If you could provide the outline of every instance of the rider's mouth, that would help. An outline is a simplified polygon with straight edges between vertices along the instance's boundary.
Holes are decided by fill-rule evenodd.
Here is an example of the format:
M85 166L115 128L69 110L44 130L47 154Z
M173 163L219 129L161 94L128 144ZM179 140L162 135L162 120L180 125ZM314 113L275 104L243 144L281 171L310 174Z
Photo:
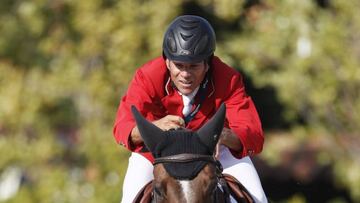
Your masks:
M185 87L190 87L192 84L192 82L190 81L180 81L181 85Z

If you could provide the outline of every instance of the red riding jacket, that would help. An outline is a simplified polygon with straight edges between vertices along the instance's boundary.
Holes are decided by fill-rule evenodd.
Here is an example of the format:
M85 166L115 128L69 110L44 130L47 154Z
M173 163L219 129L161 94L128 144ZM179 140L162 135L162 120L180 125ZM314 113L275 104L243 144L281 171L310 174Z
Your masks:
M212 71L210 80L207 86L206 98L202 101L200 110L195 115L193 119L187 124L186 128L193 130L197 130L211 118L223 102L226 104L226 116L225 127L231 128L241 141L243 145L243 151L237 151L231 150L231 153L238 158L259 153L262 151L264 138L260 120L253 102L250 97L246 94L241 75L235 70L224 63L217 57L213 57L210 71ZM156 120L170 114L182 117L183 102L181 96L172 85L166 64L162 56L150 61L137 70L135 75L128 88L126 95L122 97L118 110L113 130L114 136L117 142L134 152L138 152L145 156L148 160L153 161L153 157L149 152L145 153L139 152L144 145L133 146L129 141L131 132L136 124L132 116L130 108L133 105L150 121ZM194 106L198 100L200 96L196 94Z

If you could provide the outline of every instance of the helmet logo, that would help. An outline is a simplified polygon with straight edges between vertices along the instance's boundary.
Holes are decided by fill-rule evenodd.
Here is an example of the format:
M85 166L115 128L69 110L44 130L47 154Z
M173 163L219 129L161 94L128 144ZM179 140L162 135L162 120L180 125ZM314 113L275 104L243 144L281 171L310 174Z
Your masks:
M191 55L191 52L187 50L181 50L180 53L182 55Z

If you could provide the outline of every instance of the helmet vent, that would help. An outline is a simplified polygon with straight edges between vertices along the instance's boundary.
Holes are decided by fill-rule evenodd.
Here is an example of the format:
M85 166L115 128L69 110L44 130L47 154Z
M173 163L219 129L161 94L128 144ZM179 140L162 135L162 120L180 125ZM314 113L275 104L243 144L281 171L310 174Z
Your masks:
M194 34L185 35L187 34L180 33L181 36L183 40L187 41L194 36L192 35Z
M198 23L190 23L192 24L188 23L186 24L182 24L179 26L183 29L187 31L195 29L198 27Z
M174 33L172 32L170 32L168 38L167 36L166 44L167 42L167 47L169 48L171 52L175 53L177 52L177 48L175 40Z
M197 44L197 46L195 48L194 53L199 54L204 54L202 53L206 52L206 46L208 43L208 36L204 36Z
M199 21L194 19L184 18L183 20L182 18L179 24L180 27L185 30L191 30L196 29L199 25Z

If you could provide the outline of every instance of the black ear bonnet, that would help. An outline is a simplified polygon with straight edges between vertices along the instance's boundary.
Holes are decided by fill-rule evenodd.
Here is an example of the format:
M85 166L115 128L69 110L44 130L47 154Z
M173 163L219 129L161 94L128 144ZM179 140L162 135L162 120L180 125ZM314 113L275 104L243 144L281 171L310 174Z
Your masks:
M215 148L223 127L225 116L225 106L223 103L212 119L197 131L193 132L188 130L178 130L164 131L145 119L137 110L133 105L132 107L132 111L141 135L144 141L145 145L153 155L155 159L161 157L162 157L185 153L207 155L213 155ZM196 177L198 174L208 162L204 161L193 161L195 162L181 163L163 163L166 170L171 176L177 179L185 179L190 180Z

